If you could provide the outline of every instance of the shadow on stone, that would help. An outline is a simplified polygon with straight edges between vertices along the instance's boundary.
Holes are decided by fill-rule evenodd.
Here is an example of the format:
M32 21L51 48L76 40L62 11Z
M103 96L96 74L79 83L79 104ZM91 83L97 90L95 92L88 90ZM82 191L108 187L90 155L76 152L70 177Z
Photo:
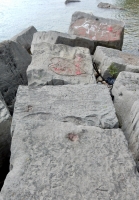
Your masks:
M5 160L4 164L3 165L0 169L0 192L2 187L3 187L4 181L6 177L9 172L10 158L10 154Z

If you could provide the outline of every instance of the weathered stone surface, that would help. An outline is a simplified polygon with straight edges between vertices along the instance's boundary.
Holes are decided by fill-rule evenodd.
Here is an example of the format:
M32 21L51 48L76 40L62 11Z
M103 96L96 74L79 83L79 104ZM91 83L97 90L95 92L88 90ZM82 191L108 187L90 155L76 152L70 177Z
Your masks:
M77 126L72 123L66 123L55 121L47 120L44 115L40 113L32 116L28 116L15 127L15 131L12 140L10 167L11 170L7 176L1 192L1 200L19 200L23 199L34 200L52 199L63 200L73 200L78 199L82 200L86 199L91 200L106 200L110 199L119 200L137 200L137 178L135 172L135 164L127 146L127 143L122 131L118 129L105 130L97 127L83 126Z
M90 83L96 83L96 80L94 76L93 71L92 60L89 51L89 49L80 47L72 47L60 44L55 44L55 45L47 43L40 43L37 48L36 46L36 51L34 51L31 64L29 66L27 70L28 82L29 85L33 87L37 86L48 85L60 85L69 84Z
M54 31L50 31L46 32L45 31L41 32L36 32L33 37L33 40L31 45L31 49L32 55L34 51L38 46L38 44L47 42L45 43L58 44L63 44L74 47L78 47L76 46L82 47L89 48L90 52L91 53L93 54L95 50L94 41L90 41L89 39L81 37L75 36L77 35L72 35L65 33Z
M31 61L31 57L23 47L22 49L22 46L12 41L5 41L1 43L0 44L0 90L8 107L11 113L13 110L16 92L19 85L23 85L27 84L27 81L26 70Z
M139 100L135 101L128 116L129 118L129 120L127 124L126 131L128 135L130 135L128 143L129 143L129 148L133 154L135 160L139 160Z
M18 43L27 50L30 50L33 37L33 34L37 32L36 28L33 26L32 26L28 27L28 28L24 30L20 33L16 35L12 38L10 39L13 41Z
M124 8L120 7L118 7L109 3L106 3L100 2L98 5L99 8L104 8L115 9L124 10Z
M92 84L86 85L81 84L79 85L51 86L46 86L39 88L32 89L25 86L20 86L18 90L13 118L13 131L16 124L27 116L29 115L31 117L36 114L42 113L44 116L48 116L48 119L52 118L59 121L70 122L79 125L81 124L84 125L96 126L104 128L118 128L118 122L117 118L115 114L115 110L107 87L103 85L100 86L96 84Z
M0 169L2 168L3 164L4 164L6 159L10 154L10 149L11 137L10 133L11 121L11 117L6 105L2 96L0 92Z
M98 63L101 71L102 76L104 76L104 78L111 76L109 72L109 68L112 66L117 69L117 71L118 73L122 71L126 71L135 72L139 73L139 57L114 49L98 46L96 49L94 56L94 62Z
M85 37L89 39L94 41L96 46L105 46L121 50L123 44L124 28L124 24L123 22L112 19L108 19L97 17L92 14L89 14L81 12L75 12L72 16L71 24L70 25L69 30L69 34L73 34L81 37Z
M138 125L139 127L138 114L139 110L137 105L139 97L139 74L137 73L125 72L121 72L117 78L114 84L112 92L114 96L114 104L119 121L127 139L129 144L129 146L133 154L135 159L139 158L139 152L138 147L139 143L138 134Z

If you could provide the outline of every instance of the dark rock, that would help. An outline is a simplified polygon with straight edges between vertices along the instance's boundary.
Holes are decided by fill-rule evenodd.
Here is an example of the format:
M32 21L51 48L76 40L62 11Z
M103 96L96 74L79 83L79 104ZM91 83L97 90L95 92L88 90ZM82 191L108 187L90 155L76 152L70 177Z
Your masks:
M29 49L30 50L33 37L33 34L37 32L36 28L33 26L32 26L28 27L28 28L24 30L20 33L16 35L12 38L11 39L11 40L20 44L21 44L22 48L23 46L29 53Z
M27 81L26 70L31 61L31 57L25 49L19 44L12 41L5 41L1 43L0 44L0 90L9 109L12 114L13 110L15 99L17 89L19 85L27 85L28 82Z
M65 3L65 4L77 2L80 2L80 0L66 0Z
M10 154L11 137L10 133L11 123L12 119L7 107L1 94L0 92L0 181L1 181L3 176L2 173L3 170L2 170L5 163Z

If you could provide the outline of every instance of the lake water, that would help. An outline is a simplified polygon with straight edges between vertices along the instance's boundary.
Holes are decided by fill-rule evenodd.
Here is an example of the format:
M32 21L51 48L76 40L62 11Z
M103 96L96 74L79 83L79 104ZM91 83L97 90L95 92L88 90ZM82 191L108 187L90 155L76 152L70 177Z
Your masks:
M121 20L125 22L125 35L124 40L123 51L129 52L133 54L139 55L139 0L107 0L103 1L117 5L117 6L125 8L125 10L106 9L102 9L97 7L98 3L102 1L99 0L83 0L79 3L71 3L67 5L64 4L64 0L4 0L0 0L0 41L9 39L13 36L29 26L34 25L39 31L55 30L65 32L69 31L68 30L72 14L76 11L90 12L98 16L116 19Z

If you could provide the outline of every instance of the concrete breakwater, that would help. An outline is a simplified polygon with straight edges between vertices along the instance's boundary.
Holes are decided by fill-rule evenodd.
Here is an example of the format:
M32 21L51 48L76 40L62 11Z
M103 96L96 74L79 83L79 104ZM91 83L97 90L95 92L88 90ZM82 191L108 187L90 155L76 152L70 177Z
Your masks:
M139 78L138 75L139 59L135 56L121 52L124 32L124 23L119 21L107 19L81 12L75 12L72 17L68 34L52 31L44 32L38 32L34 27L30 27L10 40L0 43L0 69L2 74L1 79L2 106L0 112L0 124L3 128L3 121L7 123L7 127L11 126L11 130L8 128L3 134L7 134L12 141L11 147L10 170L4 182L0 195L0 200L43 199L91 199L95 200L99 199L103 200L112 199L139 199L139 184L138 167L139 153L138 148L139 144L138 133L139 120L138 109ZM115 82L113 86L109 84L108 78L112 78ZM12 110L12 125L8 108ZM3 137L0 133L1 139L3 142ZM8 145L8 154L10 149ZM112 94L114 98L112 102ZM6 143L3 147L7 147Z

